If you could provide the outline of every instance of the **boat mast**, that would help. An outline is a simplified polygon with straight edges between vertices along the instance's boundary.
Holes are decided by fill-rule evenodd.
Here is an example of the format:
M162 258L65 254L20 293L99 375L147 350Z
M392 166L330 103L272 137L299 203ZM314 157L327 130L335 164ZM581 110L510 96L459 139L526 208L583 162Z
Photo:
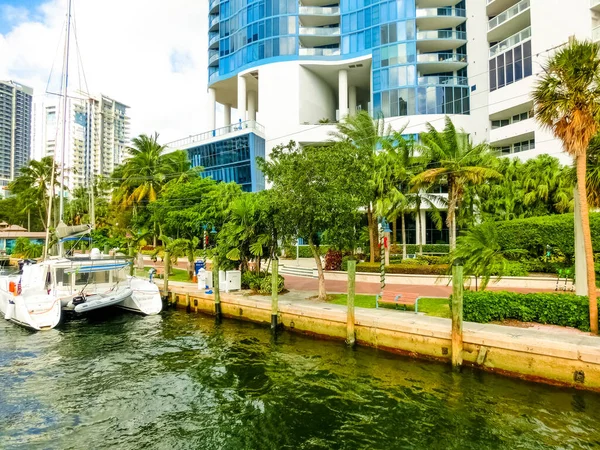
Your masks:
M70 43L71 27L72 5L72 0L68 0L67 27L63 71L63 84L62 88L63 100L63 130L62 137L61 160L61 180L59 206L59 224L63 221L64 210L65 162L67 125L68 115L68 94L69 72ZM63 251L63 244L59 243L59 253L62 257Z

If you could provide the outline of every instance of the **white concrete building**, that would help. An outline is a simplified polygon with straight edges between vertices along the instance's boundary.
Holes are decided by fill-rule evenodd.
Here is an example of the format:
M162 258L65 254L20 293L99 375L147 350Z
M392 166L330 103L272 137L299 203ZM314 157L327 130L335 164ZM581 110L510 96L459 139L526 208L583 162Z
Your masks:
M109 176L117 165L122 163L129 140L129 118L127 114L127 106L103 95L69 98L68 103L68 114L65 155L65 183L70 191L82 186L89 186L97 176ZM53 99L36 106L36 145L40 147L35 153L42 156L54 156L58 166L62 164L62 126L61 107L58 99Z

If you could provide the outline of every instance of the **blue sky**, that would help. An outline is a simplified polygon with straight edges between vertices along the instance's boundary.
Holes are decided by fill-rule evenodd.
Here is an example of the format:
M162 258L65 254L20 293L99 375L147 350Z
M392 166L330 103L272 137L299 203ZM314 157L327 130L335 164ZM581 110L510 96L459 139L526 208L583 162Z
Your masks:
M3 34L9 31L19 20L12 14L7 14L8 11L16 12L22 9L22 12L33 12L37 6L41 4L43 0L0 0L0 34Z

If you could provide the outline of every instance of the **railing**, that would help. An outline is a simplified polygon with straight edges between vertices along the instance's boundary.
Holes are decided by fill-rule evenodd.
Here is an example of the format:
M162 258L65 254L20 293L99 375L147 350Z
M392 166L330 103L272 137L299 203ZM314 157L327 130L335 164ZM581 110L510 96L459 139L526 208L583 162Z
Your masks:
M300 35L323 36L340 36L340 27L300 27L299 32Z
M528 27L493 46L490 49L490 58L491 58L498 54L503 52L525 40L531 38L531 27Z
M600 4L600 0L591 0L591 2L590 7L592 8Z
M211 64L219 59L219 53L217 52L210 52L209 55L208 64L211 65Z
M219 76L219 73L217 69L215 72L209 74L208 81L211 82L215 81Z
M426 31L421 31L417 32L417 40L428 40L445 39L449 39L466 40L467 38L466 32L461 31L447 30L430 30Z
M209 34L209 46L211 46L216 42L218 42L220 37L219 38L219 33L215 33L215 34L211 36Z
M416 14L416 18L431 17L466 17L466 10L462 8L443 7L441 8L433 8L417 9Z
M299 6L299 14L302 15L339 15L340 11L340 7L326 7L304 6Z
M429 63L438 62L442 63L455 62L467 62L467 56L464 54L435 53L434 53L421 54L417 55L417 63Z
M168 143L167 147L174 149L184 146L201 142L233 133L241 131L253 132L255 131L264 135L265 130L263 126L257 122L252 120L238 123L205 132L175 141Z
M299 51L300 56L340 56L340 48L300 48Z
M488 23L488 32L515 16L519 14L530 7L530 0L522 0L521 2L508 9L492 19Z
M217 6L220 4L220 0L210 0L209 5L209 11L211 11Z
M461 86L468 86L468 77L442 76L425 76L418 78L418 85L422 86L429 85L438 85Z
M210 16L209 27L210 28L211 28L215 25L219 23L219 21L220 17L217 15L215 16Z

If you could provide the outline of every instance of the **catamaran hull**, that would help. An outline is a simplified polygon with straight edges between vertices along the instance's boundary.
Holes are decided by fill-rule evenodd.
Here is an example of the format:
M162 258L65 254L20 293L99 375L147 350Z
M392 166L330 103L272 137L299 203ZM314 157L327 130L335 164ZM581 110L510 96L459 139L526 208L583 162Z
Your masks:
M22 296L14 296L10 293L0 291L0 312L4 318L18 325L37 331L53 329L60 323L62 315L60 302L50 296L45 295L35 296L28 296L26 299Z
M158 287L153 283L149 282L148 280L132 277L130 279L130 283L133 293L131 297L116 305L120 308L145 315L154 315L159 314L162 310L162 301Z

